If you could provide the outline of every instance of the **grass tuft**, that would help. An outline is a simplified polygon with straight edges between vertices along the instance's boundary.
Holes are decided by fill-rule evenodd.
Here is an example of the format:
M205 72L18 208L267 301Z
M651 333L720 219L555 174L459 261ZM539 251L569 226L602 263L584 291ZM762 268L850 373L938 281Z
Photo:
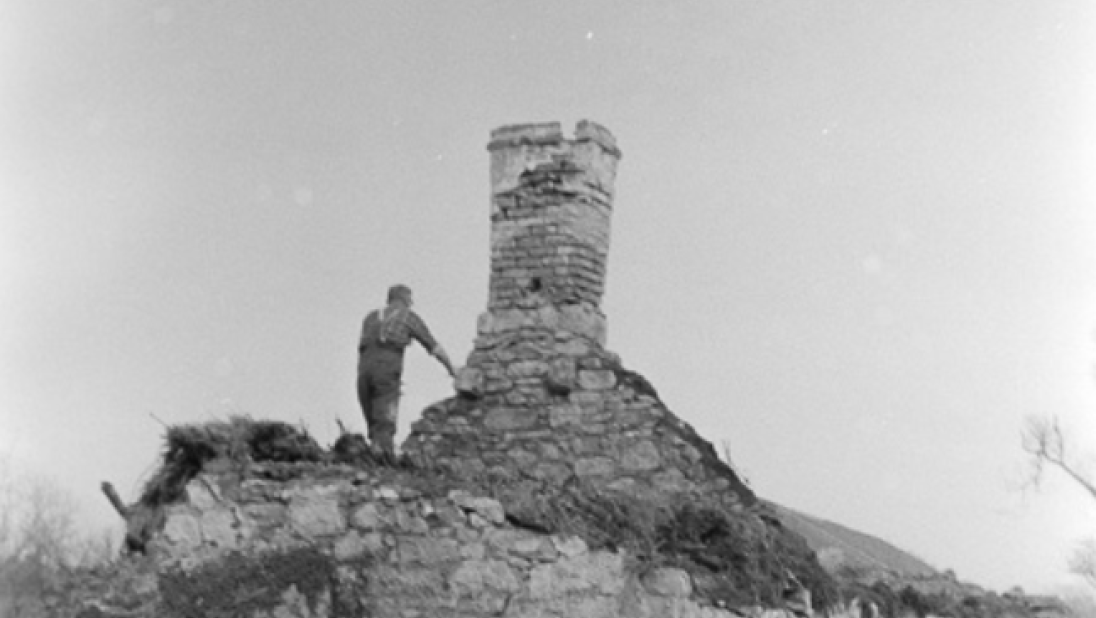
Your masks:
M243 465L250 461L259 462L314 462L323 460L324 451L306 430L279 421L257 421L248 417L234 416L225 421L170 426L167 431L163 463L146 484L139 503L152 507L179 501L183 498L186 484L199 473L207 462L224 459Z

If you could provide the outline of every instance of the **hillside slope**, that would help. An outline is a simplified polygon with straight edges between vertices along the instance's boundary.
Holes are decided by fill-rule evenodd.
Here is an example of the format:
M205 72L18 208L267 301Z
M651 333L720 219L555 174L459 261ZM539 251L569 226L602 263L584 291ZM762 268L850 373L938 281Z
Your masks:
M783 524L803 537L819 555L837 558L845 565L873 570L884 569L900 574L912 576L924 576L937 574L937 570L919 558L880 539L844 526L773 503L768 501Z

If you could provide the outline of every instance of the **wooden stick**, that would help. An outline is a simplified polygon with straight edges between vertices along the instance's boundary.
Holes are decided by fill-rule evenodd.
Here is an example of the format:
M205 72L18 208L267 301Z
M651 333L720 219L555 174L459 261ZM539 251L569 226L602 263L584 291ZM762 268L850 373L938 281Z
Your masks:
M101 485L101 489L110 503L123 519L128 519L130 510L125 506L112 484L109 482L104 481Z

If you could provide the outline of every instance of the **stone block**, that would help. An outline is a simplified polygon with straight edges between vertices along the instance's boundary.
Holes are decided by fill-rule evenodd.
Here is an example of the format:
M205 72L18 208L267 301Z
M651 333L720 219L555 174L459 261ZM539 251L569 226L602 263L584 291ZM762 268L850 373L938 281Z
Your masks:
M511 554L518 543L532 537L533 533L524 530L511 528L496 528L485 532L484 539L488 548L493 555L504 557Z
M508 451L507 455L512 462L520 469L525 470L529 469L537 463L538 457L532 453L520 448L515 448Z
M461 477L474 477L482 474L486 471L487 467L485 463L478 459L452 459L443 461L439 460L437 464L449 469Z
M513 381L503 377L497 378L489 378L484 381L481 388L483 393L495 393L506 392L513 388L514 384Z
M556 428L580 423L582 419L582 409L577 405L572 403L552 405L549 409L549 422L552 427Z
M607 486L610 490L628 494L635 493L638 488L638 484L635 479L627 477L621 477L623 478L618 478L608 483Z
M545 357L552 354L553 350L534 341L524 341L511 348L516 359L527 361L534 360L543 362Z
M472 496L464 491L457 490L449 492L449 497L457 506L466 511L474 512L492 523L500 524L505 521L505 512L502 506L497 500L490 498Z
M575 557L583 554L588 551L587 543L581 538L577 536L553 536L552 541L557 551L561 554L567 557Z
M569 398L571 402L576 403L584 407L589 407L592 409L599 409L605 398L604 394L598 392L580 391L571 393Z
M204 474L195 478L188 483L186 487L187 502L198 509L213 509L223 507L223 498L214 478Z
M445 593L445 580L440 569L433 566L425 568L391 567L377 565L370 568L367 578L367 594L374 598L380 597L397 598L405 603L424 596L431 598L442 598Z
M584 437L576 437L571 442L571 448L575 453L580 455L600 453L603 452L603 441L601 437L586 436Z
M699 450L688 444L684 444L679 448L679 452L686 461L692 464L696 463L701 460L702 456Z
M612 459L605 457L591 457L579 459L575 463L575 473L580 477L585 477L598 476L600 477L612 475L617 471L617 464Z
M340 538L335 542L332 552L337 560L344 561L358 558L371 553L368 546L363 538L356 532L352 532Z
M528 398L524 393L516 389L513 389L505 395L505 403L512 406L517 406L524 407L529 403Z
M661 464L661 456L656 446L651 441L641 441L623 450L621 458L621 467L630 471L645 471L657 469Z
M572 558L562 558L558 562L536 566L530 571L529 594L531 598L554 598L575 593L592 592L609 595L619 593L624 586L623 565L623 555L607 552L588 552Z
M379 554L385 551L387 547L384 535L378 532L370 532L361 536L363 546L366 551L373 554Z
M461 394L472 397L480 397L484 391L484 377L482 372L474 368L464 367L457 371L454 380L454 390Z
M557 336L562 333L567 333L568 337L565 341L557 345L556 350L559 354L575 357L583 356L589 353L591 349L590 343L586 340L578 338L570 337L568 331L560 331Z
M684 570L677 568L656 568L645 575L642 580L643 586L648 592L660 596L686 598L692 594L693 589L691 576Z
M744 614L699 604L689 599L672 597L666 597L644 594L639 594L626 600L623 614L633 618L664 618L670 616L677 618L740 618L744 615L748 616L753 615L748 611Z
M247 501L263 501L275 498L280 495L280 489L277 483L268 480L248 479L241 482L239 488L239 499Z
M517 576L507 563L501 560L469 560L460 564L449 578L449 586L459 595L477 596L486 592L495 592L508 593L520 591L521 585Z
M511 552L524 558L540 561L551 561L557 559L558 553L553 543L548 537L536 536L534 537L528 537L516 540L512 545Z
M352 518L353 525L364 530L371 530L379 528L383 521L379 507L374 503L366 503L360 507L353 513Z
M476 541L471 541L462 544L460 548L461 554L461 558L468 560L482 560L486 555L486 546L484 543Z
M614 372L610 370L582 370L578 372L578 383L583 389L596 391L612 389L616 384L616 376Z
M200 522L203 540L207 543L220 548L234 548L237 544L238 536L236 516L227 508L218 508L213 510L209 510L202 513Z
M591 422L581 425L581 431L586 434L591 435L604 435L616 428L608 426L603 422L597 421L591 418Z
M430 529L429 525L424 518L409 513L403 510L396 512L396 526L400 532L416 534L424 534L428 533Z
M394 488L385 486L380 486L375 491L375 495L377 499L387 502L396 502L400 500L400 495L398 490Z
M248 504L242 507L244 515L251 521L253 526L263 528L282 525L285 521L286 509L284 505L276 503L261 503L259 504Z
M484 424L488 429L499 431L506 431L529 428L537 424L538 416L537 411L518 408L502 408L489 411L485 417Z
M567 394L576 387L577 381L576 364L573 358L563 357L559 357L550 361L548 371L544 378L546 387L556 394Z
M576 142L591 141L595 142L617 159L621 156L616 139L608 129L596 122L584 119L578 122L575 129L574 136ZM550 135L551 127L544 125L532 125L536 128L523 129L526 125L510 125L503 127L506 131L500 129L497 139L495 132L491 133L492 140L510 138L513 132L520 130L538 130ZM558 122L554 128L558 134L560 129Z
M435 538L404 535L397 538L398 555L400 563L439 565L443 563L460 559L460 548L457 540L446 538Z
M597 356L586 356L578 361L578 364L581 369L602 369L604 366L602 359Z
M587 338L596 343L603 346L605 342L605 318L596 308L589 304L564 305L560 311L557 328L562 329Z
M545 376L549 371L549 367L547 363L539 360L521 360L511 363L507 369L507 375L514 378L523 378Z
M519 309L496 309L481 316L479 327L479 332L486 334L495 334L518 330L523 327L528 325L532 325L533 321L525 312Z
M339 507L337 496L329 494L301 495L291 501L288 507L288 519L291 527L297 532L308 538L338 534L346 530L346 521Z
M468 523L471 528L478 530L492 526L485 518L476 513L468 513Z
M603 596L591 597L531 598L523 598L515 599L511 604L508 615L519 616L523 618L556 618L560 617L577 618L619 618L626 615L633 618L631 614L623 614L619 611L617 598ZM678 618L672 614L666 614L657 618ZM637 617L636 618L654 618L654 616Z
M537 309L536 320L538 325L548 330L555 330L560 327L560 315L558 310L552 305L543 305ZM557 280L552 284L557 286L561 283Z
M162 535L165 540L183 550L197 549L202 543L202 530L199 515L193 512L169 509L167 515Z
M692 484L679 469L670 469L655 474L651 478L652 483L656 488L664 491L677 492L681 492L689 490Z
M531 471L532 477L557 485L561 485L574 475L570 467L564 463L552 462L541 462Z

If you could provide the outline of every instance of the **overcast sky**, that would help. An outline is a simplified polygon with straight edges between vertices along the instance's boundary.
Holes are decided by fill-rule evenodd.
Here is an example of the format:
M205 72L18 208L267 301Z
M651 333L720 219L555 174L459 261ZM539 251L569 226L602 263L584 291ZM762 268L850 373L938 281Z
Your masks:
M0 450L60 481L77 496L88 526L114 521L97 483L111 479L131 501L156 460L165 424L196 422L240 413L304 424L324 443L337 436L336 419L364 428L355 397L355 346L362 318L396 281L414 286L420 312L459 364L468 354L488 294L488 141L491 128L517 122L594 119L615 133L622 149L605 303L611 350L652 381L670 408L718 446L726 441L759 495L874 534L979 584L1037 590L1069 581L1064 559L1079 538L1096 532L1096 506L1062 478L1051 477L1039 494L1021 494L1020 429L1028 414L1058 414L1081 450L1096 451L1096 2L1050 0L713 0L706 2L481 2L0 0ZM443 370L421 350L409 350L401 435L423 407L451 392Z

